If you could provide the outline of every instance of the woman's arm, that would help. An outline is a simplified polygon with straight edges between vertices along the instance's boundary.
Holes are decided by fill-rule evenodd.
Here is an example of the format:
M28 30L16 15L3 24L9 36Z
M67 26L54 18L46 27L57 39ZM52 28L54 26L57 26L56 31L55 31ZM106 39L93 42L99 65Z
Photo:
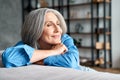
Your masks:
M64 54L54 56L50 56L44 59L44 63L45 65L54 66L68 67L71 68L79 69L79 53L77 47L75 46L72 38L66 34L64 36L63 34L62 40L63 44L68 48L68 51Z
M37 61L39 61L49 56L57 55L62 54L63 54L64 51L68 49L62 44L58 45L59 46L52 48L54 49L48 50L36 50L28 45L24 44L23 42L19 42L19 43L12 47L7 48L3 53L2 56L2 61L4 66L7 67L12 67L23 66L28 65Z
M55 46L52 46L54 47L49 50L34 50L34 52L31 59L30 60L31 63L33 63L37 61L41 60L50 56L59 55L59 54L63 54L67 51L67 47L63 44L61 43Z
M35 49L27 45L22 43L23 42L19 42L18 44L12 47L10 47L6 49L5 50L2 55L2 62L4 66L8 68L13 67L23 66L31 64L30 63L30 59L32 56Z

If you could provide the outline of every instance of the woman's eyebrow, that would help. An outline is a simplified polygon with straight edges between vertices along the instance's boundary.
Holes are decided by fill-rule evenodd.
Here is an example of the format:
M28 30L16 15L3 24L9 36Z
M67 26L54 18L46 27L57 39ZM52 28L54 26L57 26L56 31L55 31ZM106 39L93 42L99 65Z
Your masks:
M49 23L47 22L53 23L53 21L46 21L45 24ZM59 19L56 23L60 23Z
M53 23L51 22L53 21L45 21L45 25L46 24L49 22Z

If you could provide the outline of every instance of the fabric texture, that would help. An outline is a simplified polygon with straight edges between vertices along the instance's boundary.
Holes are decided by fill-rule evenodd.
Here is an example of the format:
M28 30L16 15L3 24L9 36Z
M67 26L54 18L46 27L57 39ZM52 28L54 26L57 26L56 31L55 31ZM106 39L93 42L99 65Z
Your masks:
M120 74L116 74L104 72L87 72L79 70L77 70L69 68L58 67L48 66L32 65L28 65L30 66L25 66L14 68L9 68L11 69L5 68L0 68L0 80L120 80Z

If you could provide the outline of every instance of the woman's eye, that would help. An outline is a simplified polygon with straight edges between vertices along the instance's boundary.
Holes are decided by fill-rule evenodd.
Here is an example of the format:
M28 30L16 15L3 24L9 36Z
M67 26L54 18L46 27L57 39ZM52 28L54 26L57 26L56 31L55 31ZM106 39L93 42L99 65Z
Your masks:
M48 27L52 26L52 24L47 24L47 28Z
M57 23L57 25L60 25L60 23Z

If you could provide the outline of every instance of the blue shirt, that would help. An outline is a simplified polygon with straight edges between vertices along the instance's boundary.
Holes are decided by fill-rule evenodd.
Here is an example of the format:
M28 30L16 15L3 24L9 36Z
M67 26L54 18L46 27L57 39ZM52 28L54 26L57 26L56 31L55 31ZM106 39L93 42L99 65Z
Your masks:
M50 56L44 59L44 64L50 66L66 67L71 68L77 69L81 68L79 66L79 54L78 50L74 44L73 39L69 36L66 34L64 34L61 39L63 44L68 48L68 51L64 54L57 55L53 56ZM3 53L2 56L2 61L4 66L9 68L12 67L16 67L29 65L31 64L30 61L31 58L35 49L28 45L23 43L21 40L20 42L18 42L15 46L7 48Z

